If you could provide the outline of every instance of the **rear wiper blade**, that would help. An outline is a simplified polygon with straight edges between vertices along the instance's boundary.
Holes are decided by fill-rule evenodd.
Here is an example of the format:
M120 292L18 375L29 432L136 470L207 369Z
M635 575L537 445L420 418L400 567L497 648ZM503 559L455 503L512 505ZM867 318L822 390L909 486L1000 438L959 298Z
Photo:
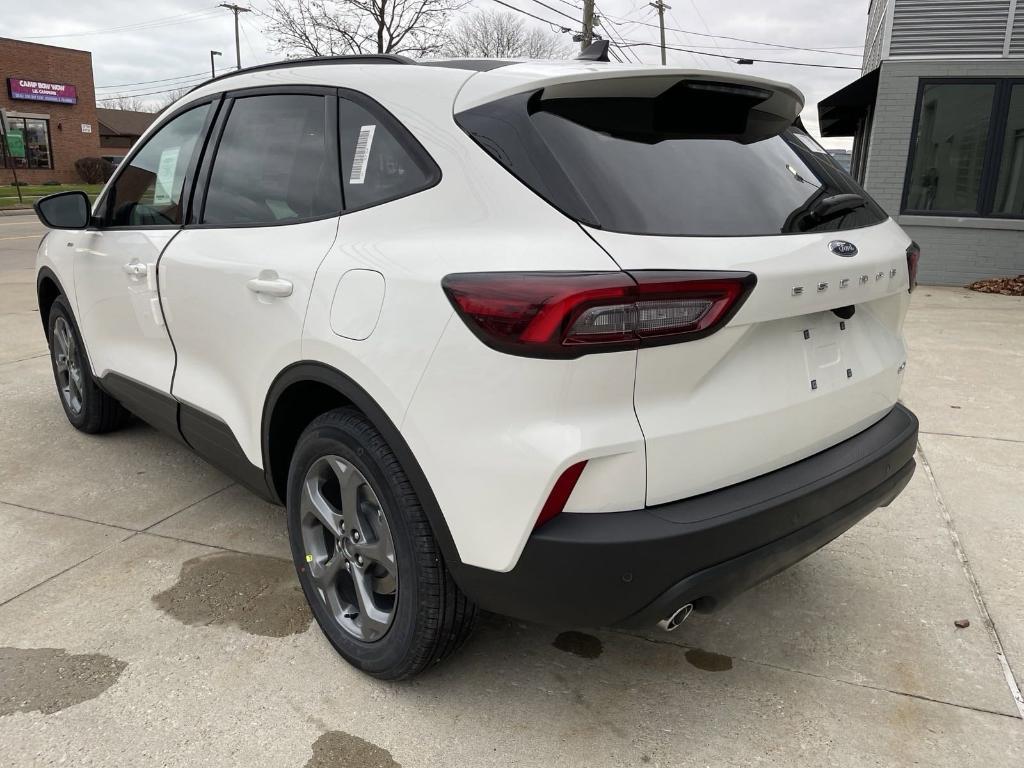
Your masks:
M824 197L814 204L809 212L809 216L818 221L825 221L839 214L854 210L867 204L864 197L855 193L844 193Z

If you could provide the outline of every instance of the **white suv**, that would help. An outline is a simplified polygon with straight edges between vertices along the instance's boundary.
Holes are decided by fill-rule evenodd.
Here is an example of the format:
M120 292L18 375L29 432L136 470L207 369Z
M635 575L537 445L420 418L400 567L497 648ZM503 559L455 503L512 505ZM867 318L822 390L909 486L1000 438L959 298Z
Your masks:
M244 70L207 82L174 105L142 137L90 210L83 193L55 194L36 205L50 231L38 251L38 296L62 404L72 425L88 433L112 430L131 413L166 431L260 496L287 505L288 532L301 586L325 635L347 661L381 679L409 677L453 652L468 635L480 609L561 625L676 626L693 609L703 612L814 551L899 493L913 473L917 420L897 402L906 355L901 330L915 278L917 247L799 126L802 95L789 85L739 75L603 62L412 61L383 56L294 61Z

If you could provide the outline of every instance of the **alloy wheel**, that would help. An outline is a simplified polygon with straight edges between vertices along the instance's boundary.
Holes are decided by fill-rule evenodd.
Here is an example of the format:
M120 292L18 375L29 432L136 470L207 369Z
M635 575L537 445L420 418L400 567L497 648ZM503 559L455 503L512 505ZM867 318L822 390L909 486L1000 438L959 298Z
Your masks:
M83 404L83 388L81 360L74 333L64 317L58 317L55 321L53 329L53 355L57 373L58 387L65 404L72 414L77 415L81 412Z
M299 509L305 558L312 580L324 604L336 623L349 634L363 642L372 642L384 637L393 622L398 596L398 572L393 539L386 517L376 494L365 476L347 460L337 455L327 455L316 460L305 475Z

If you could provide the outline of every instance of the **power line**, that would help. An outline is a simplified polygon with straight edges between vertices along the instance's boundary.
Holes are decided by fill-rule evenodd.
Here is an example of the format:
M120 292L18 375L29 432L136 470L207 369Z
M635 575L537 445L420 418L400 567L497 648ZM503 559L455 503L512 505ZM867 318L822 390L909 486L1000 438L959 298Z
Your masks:
M37 36L26 36L22 39L35 40L90 36L141 31L174 25L190 23L211 18L219 13L214 9L184 14L179 14L116 27L95 29L83 32Z
M204 75L206 71L202 72L185 75L154 80L125 83L110 85L100 85L94 86L96 90L105 89L122 88L143 85L148 85L192 78Z
M616 33L613 28L615 23L606 23L605 17L595 2L595 10L597 14L599 24L605 31L612 42L618 42L622 40L621 34L616 41ZM621 49L627 60L628 61L635 60L635 63L642 63L638 55L634 52L628 49ZM567 4L571 4L566 0L560 0Z
M540 0L529 0L575 23L579 23L580 19L569 15L554 7Z
M530 17L543 23L548 24L559 29L562 32L568 33L573 31L572 29L564 27L564 25L542 18L534 14L512 5L502 0L492 0L492 2L499 4L519 13Z
M256 53L254 48L248 36L246 29L246 23L243 21L241 25L241 31L247 47L249 50L253 60L259 63L259 58Z
M861 71L860 67L845 66L841 65L818 64L814 63L767 59L750 59L750 61L761 63L769 63L816 68L823 68ZM666 45L666 49L681 52L692 53L690 54L698 53L703 56L735 60L735 57L723 54L695 51L685 48ZM645 42L623 42L617 47L652 47L659 48L660 44Z
M709 26L700 11L696 3L696 0L689 0L692 7L701 23L704 27L706 32L711 35L712 41L721 54L725 52L721 47L716 36L712 33ZM736 67L732 60L727 61L731 69L735 71Z
M715 35L666 26L666 31L671 31L713 39L717 38L722 39L786 49L856 57L860 58L862 54L845 53L827 48L815 48L796 46L722 35ZM652 28L659 28L658 24L638 20L626 19L619 17L608 17L622 23L635 24ZM834 46L833 48L847 47L854 48L862 48L862 46Z
M190 88L203 83L200 81L195 83L186 83L170 88L142 93L116 94L109 96L105 96L96 100L100 102L116 100L122 96L138 97L142 97L174 92L186 88Z

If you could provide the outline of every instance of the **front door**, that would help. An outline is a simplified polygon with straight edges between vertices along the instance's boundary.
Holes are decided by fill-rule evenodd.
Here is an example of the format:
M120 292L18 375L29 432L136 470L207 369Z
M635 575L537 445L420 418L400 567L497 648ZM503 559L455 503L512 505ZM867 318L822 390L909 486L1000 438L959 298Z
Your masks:
M211 142L216 154L203 161L194 208L197 223L188 225L172 242L160 260L160 290L168 326L178 354L172 392L181 405L181 433L200 454L240 478L253 477L253 486L260 484L260 431L264 398L274 378L286 365L301 359L300 343L307 304L315 273L334 242L342 208L337 147L337 98L334 90L305 88L228 93Z
M133 400L141 392L152 390L169 395L175 359L174 350L164 322L157 291L157 264L161 253L179 233L184 220L184 189L213 105L205 103L178 114L150 136L140 150L120 170L97 205L98 226L82 232L76 241L74 266L78 319L95 375L131 409L138 410L149 419L159 421L163 418ZM176 431L172 409L160 410L171 419L171 424L156 424Z

